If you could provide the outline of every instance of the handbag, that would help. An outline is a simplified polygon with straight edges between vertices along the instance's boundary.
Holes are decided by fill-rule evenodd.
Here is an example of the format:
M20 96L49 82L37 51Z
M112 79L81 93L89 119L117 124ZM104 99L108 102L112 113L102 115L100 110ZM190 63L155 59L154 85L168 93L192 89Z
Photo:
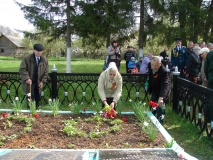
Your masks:
M102 68L102 70L106 70L108 67L111 59L110 56L107 56L105 60L104 59L104 64Z

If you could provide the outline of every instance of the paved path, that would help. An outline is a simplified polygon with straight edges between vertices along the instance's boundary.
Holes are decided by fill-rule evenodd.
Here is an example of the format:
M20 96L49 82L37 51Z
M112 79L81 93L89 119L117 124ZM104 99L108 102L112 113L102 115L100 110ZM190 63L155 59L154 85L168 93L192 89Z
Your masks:
M0 154L0 159L3 160L178 160L177 154L172 151L173 150L165 149L145 149L137 150L139 149L133 150L135 149L119 150L61 150L53 149L47 150L49 149L39 149L25 150L19 149L21 150L6 150L4 153Z

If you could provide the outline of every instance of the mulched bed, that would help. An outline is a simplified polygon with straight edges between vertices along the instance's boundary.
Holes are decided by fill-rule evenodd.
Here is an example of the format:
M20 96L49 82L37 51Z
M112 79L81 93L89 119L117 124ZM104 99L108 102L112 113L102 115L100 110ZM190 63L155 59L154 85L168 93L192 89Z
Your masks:
M159 131L154 141L150 141L148 135L143 132L139 123L137 119L134 115L119 115L115 118L121 119L125 117L127 121L122 123L121 124L121 130L114 132L110 132L98 138L94 138L78 136L73 137L69 136L62 131L64 124L63 120L69 120L77 118L82 119L82 121L78 122L76 126L89 135L89 133L97 128L97 122L92 121L88 122L84 121L85 118L93 117L95 115L89 114L80 114L76 115L70 114L62 114L54 116L49 114L45 114L39 113L39 117L33 121L32 127L30 132L23 133L24 128L27 124L25 122L21 122L17 120L9 120L13 123L10 127L7 118L0 118L0 137L7 137L0 146L0 148L21 148L23 149L28 148L51 149L55 148L62 149L93 149L132 148L164 148L166 142ZM98 130L109 130L109 123L101 123Z

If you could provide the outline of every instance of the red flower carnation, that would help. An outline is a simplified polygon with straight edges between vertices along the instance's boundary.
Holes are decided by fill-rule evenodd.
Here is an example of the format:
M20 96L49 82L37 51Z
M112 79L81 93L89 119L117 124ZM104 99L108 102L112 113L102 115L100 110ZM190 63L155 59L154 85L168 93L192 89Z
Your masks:
M150 106L152 107L156 107L157 108L158 107L158 103L156 103L150 100L149 103Z
M122 118L122 121L125 122L128 120L126 118Z
M5 118L7 117L7 113L2 113L2 117Z
M38 117L38 113L35 113L34 116L37 120L39 116Z

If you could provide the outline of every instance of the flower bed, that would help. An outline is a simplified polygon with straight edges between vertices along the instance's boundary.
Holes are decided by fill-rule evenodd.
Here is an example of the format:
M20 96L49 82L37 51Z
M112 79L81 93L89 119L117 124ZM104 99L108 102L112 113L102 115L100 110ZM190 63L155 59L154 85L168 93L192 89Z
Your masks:
M159 131L156 136L153 140L147 131L143 129L150 129L154 127L152 123L147 121L144 125L138 120L135 115L117 115L117 117L113 119L105 118L101 116L97 115L89 114L60 114L55 116L48 114L39 113L37 119L29 114L21 114L18 116L13 115L1 116L0 129L1 134L0 137L0 148L43 148L48 149L52 148L87 149L122 148L165 148L167 143Z

